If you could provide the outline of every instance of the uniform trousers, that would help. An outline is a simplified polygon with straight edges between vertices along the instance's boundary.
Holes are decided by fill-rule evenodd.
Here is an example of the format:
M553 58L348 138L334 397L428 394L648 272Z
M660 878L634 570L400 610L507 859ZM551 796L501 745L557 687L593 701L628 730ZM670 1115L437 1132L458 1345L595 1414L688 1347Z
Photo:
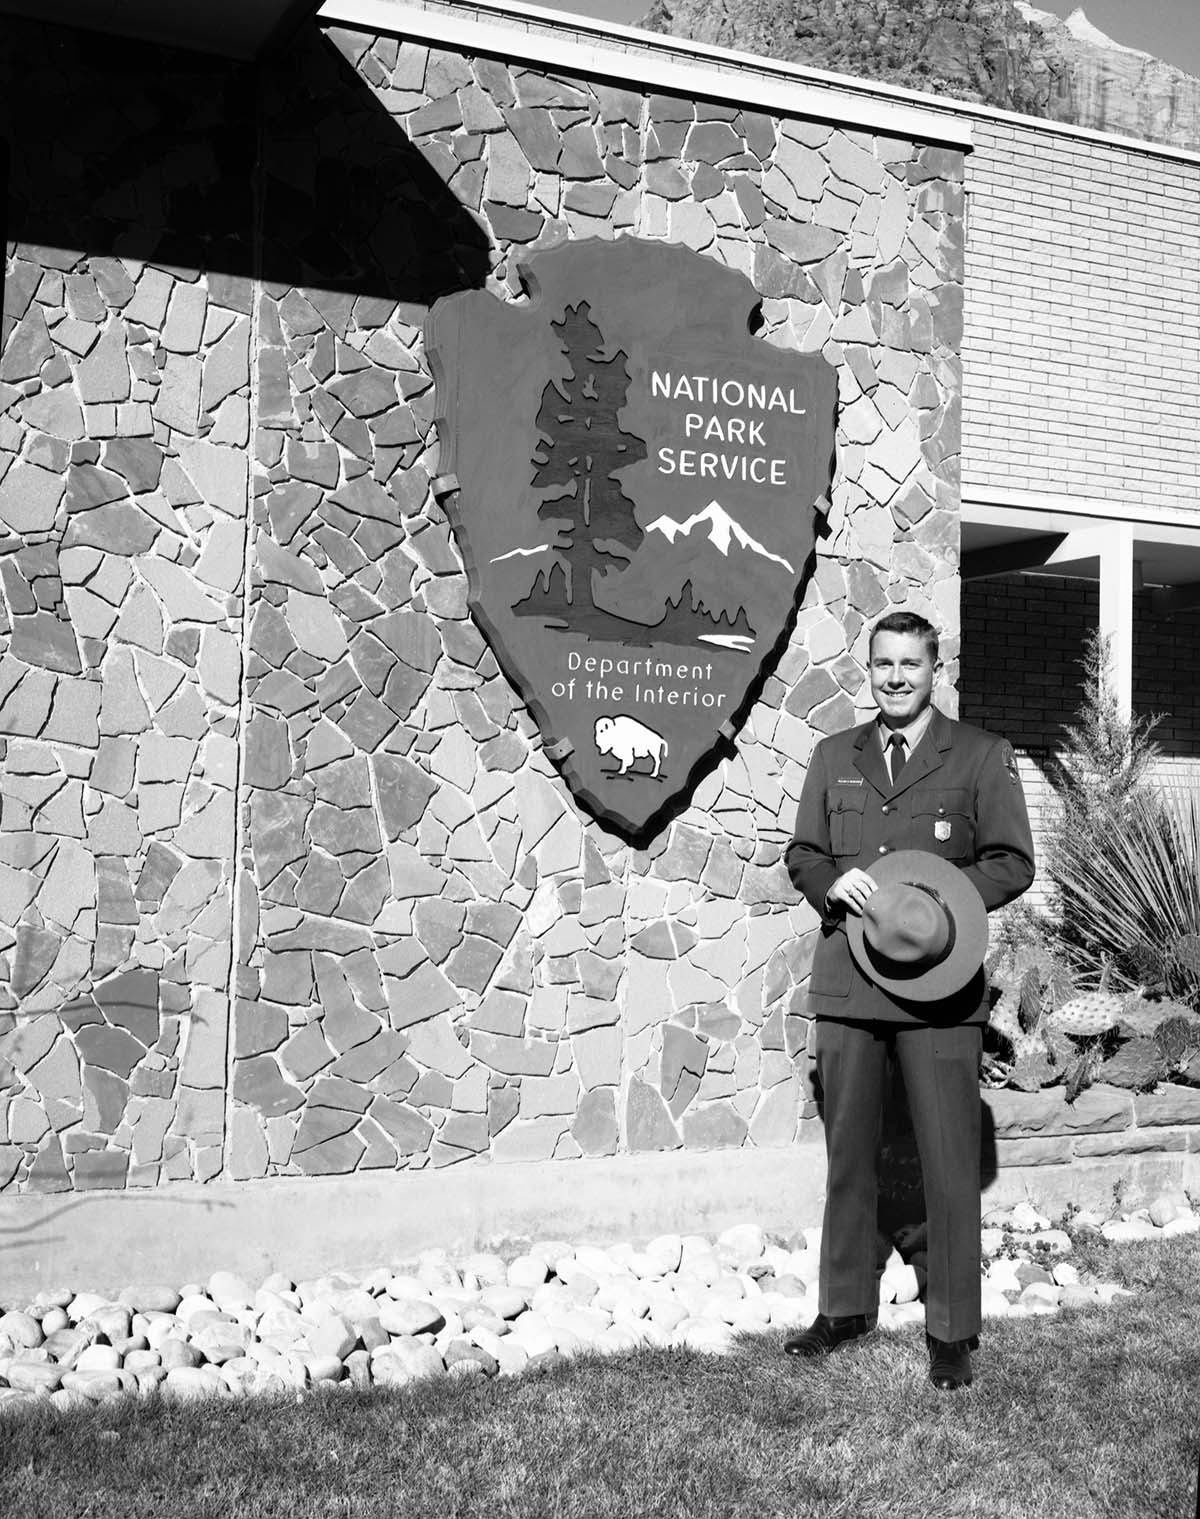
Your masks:
M980 1170L981 1102L979 1084L982 1032L979 1024L960 1024L945 1028L817 1019L814 1057L821 1086L828 1167L827 1195L820 1254L819 1305L821 1313L837 1317L877 1312L878 1278L876 1267L878 1167L889 1060L894 1055L902 1074L921 1164L928 1225L926 1307L926 1331L940 1340L960 1341L980 1331Z

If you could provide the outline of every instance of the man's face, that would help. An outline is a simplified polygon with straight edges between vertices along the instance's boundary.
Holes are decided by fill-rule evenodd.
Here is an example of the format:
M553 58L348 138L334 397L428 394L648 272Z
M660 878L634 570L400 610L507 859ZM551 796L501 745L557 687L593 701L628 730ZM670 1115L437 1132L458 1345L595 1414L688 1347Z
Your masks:
M930 705L933 683L941 662L932 660L920 635L885 632L876 635L871 652L870 671L872 694L886 725L901 729L913 721Z

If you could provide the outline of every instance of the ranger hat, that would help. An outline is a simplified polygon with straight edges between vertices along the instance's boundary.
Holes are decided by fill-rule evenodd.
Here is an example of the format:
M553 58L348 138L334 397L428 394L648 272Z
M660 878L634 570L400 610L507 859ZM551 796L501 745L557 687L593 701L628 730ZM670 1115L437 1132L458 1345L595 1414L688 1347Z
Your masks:
M946 998L961 990L982 966L988 939L987 911L978 890L958 866L927 851L909 850L885 855L869 872L878 889L868 900L861 915L847 918L846 930L851 952L860 970L877 986L901 1000L930 1001Z

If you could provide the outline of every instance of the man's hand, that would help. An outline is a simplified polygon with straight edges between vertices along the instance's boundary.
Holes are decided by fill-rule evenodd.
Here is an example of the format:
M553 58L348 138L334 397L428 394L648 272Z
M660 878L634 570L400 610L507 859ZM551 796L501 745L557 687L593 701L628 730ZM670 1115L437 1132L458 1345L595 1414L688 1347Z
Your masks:
M855 916L860 916L867 901L877 889L876 883L868 873L856 867L849 870L835 880L825 896L829 907L840 904Z

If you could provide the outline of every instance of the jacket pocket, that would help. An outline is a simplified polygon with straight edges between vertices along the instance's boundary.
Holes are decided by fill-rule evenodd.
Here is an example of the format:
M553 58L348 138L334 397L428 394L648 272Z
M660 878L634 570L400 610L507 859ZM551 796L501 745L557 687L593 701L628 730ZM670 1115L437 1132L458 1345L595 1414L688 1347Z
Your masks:
M830 793L828 821L832 854L837 858L855 857L862 851L863 821L866 804L865 787Z
M808 990L811 995L829 997L847 997L850 993L853 976L853 967L848 943L843 928L825 928L814 955Z
M974 857L974 812L971 791L962 788L923 791L913 797L913 847L927 851L956 862L969 861Z

